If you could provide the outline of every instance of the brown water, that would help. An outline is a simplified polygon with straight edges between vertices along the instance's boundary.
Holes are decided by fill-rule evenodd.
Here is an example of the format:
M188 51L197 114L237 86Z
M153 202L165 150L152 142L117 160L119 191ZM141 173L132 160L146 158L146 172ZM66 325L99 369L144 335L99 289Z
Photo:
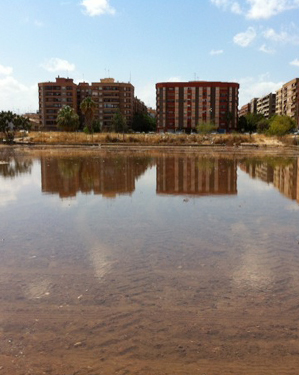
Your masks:
M0 150L0 374L105 375L192 375L245 374L270 375L299 374L299 166L298 158L261 157L249 158L224 155L213 158L201 155L101 153L97 152L53 151L22 155L14 151Z

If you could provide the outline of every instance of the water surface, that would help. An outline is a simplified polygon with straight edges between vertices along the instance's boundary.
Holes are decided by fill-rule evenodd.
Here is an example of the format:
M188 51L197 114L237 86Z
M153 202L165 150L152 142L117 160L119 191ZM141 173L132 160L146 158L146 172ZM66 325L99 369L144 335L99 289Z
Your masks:
M113 153L66 150L25 153L4 149L0 151L0 362L1 374L105 375L110 374L212 375L221 374L298 374L299 356L298 326L299 314L299 246L298 219L299 186L298 159L294 157L238 157L226 154L213 157L193 154Z

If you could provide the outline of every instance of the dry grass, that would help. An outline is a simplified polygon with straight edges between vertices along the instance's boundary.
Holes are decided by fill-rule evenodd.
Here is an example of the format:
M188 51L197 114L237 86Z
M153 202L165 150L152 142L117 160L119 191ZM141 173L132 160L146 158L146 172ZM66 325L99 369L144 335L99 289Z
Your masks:
M59 132L30 132L27 137L23 138L25 141L37 144L70 145L105 144L109 143L130 144L163 145L214 145L237 146L248 144L255 144L261 146L274 146L293 145L297 143L291 136L279 137L270 137L263 135L253 135L251 136L242 134L206 135L194 134L188 135L184 134L178 135L169 133L161 134L128 134L106 133L98 133L91 135L83 133ZM21 135L17 135L17 140L22 140Z

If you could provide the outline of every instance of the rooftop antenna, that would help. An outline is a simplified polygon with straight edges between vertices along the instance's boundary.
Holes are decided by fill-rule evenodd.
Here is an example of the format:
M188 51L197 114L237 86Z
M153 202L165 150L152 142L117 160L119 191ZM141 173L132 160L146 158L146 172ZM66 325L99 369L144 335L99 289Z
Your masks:
M108 78L110 78L110 69L108 69Z
M131 83L131 70L130 73L129 83Z

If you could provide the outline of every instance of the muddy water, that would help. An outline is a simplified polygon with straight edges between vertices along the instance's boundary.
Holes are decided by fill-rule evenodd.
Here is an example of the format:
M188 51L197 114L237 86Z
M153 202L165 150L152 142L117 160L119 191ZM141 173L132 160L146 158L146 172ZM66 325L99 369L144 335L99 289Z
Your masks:
M60 152L44 152L39 155L21 155L12 151L1 151L0 159L0 374L105 375L115 374L162 375L214 375L223 374L294 375L299 373L299 166L297 158L260 157L256 158L238 158L225 155L214 158L195 155L92 153Z

